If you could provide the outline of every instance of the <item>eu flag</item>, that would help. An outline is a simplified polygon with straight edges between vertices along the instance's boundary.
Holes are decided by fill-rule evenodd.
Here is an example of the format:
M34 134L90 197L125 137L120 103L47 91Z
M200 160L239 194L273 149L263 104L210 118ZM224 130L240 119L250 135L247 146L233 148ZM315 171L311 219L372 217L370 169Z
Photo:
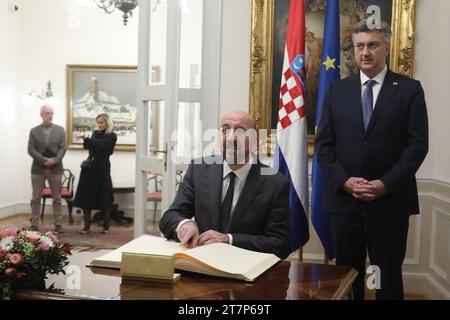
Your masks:
M340 60L340 33L339 0L327 0L326 5L325 26L323 40L323 46L318 93L318 97L316 117L316 129L320 121L322 106L326 92L331 83L340 79L340 72L339 68ZM335 256L332 240L328 213L322 210L322 202L325 183L325 177L318 164L316 154L313 155L312 176L312 188L311 217L312 223L321 241L328 259L333 259Z

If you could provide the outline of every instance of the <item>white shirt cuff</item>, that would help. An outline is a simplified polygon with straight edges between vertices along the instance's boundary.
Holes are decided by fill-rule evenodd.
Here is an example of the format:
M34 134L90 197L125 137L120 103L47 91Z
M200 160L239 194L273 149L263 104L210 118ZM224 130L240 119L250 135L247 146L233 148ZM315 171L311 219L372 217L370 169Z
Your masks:
M175 232L179 232L178 231L182 225L186 223L186 222L190 222L190 221L194 222L190 219L185 219L181 221L180 221L175 230Z
M228 233L227 235L229 236L229 244L232 245L233 243L233 239L232 235Z

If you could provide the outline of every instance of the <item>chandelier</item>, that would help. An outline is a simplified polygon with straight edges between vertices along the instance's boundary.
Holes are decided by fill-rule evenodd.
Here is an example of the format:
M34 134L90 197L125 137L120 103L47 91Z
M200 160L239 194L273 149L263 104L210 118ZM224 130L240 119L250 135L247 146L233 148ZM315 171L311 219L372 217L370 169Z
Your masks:
M134 10L138 5L138 0L93 0L96 5L100 8L104 10L105 13L112 13L116 8L123 12L123 21L124 25L127 25L128 19L128 17L132 17L132 10Z

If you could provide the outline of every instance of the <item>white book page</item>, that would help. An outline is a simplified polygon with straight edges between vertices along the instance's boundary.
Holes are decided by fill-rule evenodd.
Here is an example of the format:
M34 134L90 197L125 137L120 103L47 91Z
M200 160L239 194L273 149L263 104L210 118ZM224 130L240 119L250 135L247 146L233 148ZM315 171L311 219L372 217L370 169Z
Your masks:
M281 259L272 254L256 252L221 243L216 243L208 245L202 246L191 249L183 253L203 262L210 266L225 272L233 274L241 274L250 280L255 278Z
M167 240L164 238L151 235L143 235L126 244L94 260L91 264L96 265L96 262L105 262L112 266L119 268L120 266L122 256L122 252L126 252L146 254L151 254L166 255L170 256L177 252L181 252L187 250L187 249L179 243L172 241Z

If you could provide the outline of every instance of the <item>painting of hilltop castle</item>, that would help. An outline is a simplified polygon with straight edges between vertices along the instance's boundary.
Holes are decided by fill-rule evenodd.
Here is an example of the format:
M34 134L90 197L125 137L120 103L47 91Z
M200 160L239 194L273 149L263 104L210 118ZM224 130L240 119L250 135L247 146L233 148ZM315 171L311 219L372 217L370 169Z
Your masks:
M113 130L118 137L116 146L116 150L135 150L136 138L136 104L137 72L136 67L128 66L98 66L76 65L67 65L67 84L68 116L68 123L67 127L68 145L70 149L81 149L83 142L82 138L91 135L96 128L95 117L101 113L107 113L113 124Z

